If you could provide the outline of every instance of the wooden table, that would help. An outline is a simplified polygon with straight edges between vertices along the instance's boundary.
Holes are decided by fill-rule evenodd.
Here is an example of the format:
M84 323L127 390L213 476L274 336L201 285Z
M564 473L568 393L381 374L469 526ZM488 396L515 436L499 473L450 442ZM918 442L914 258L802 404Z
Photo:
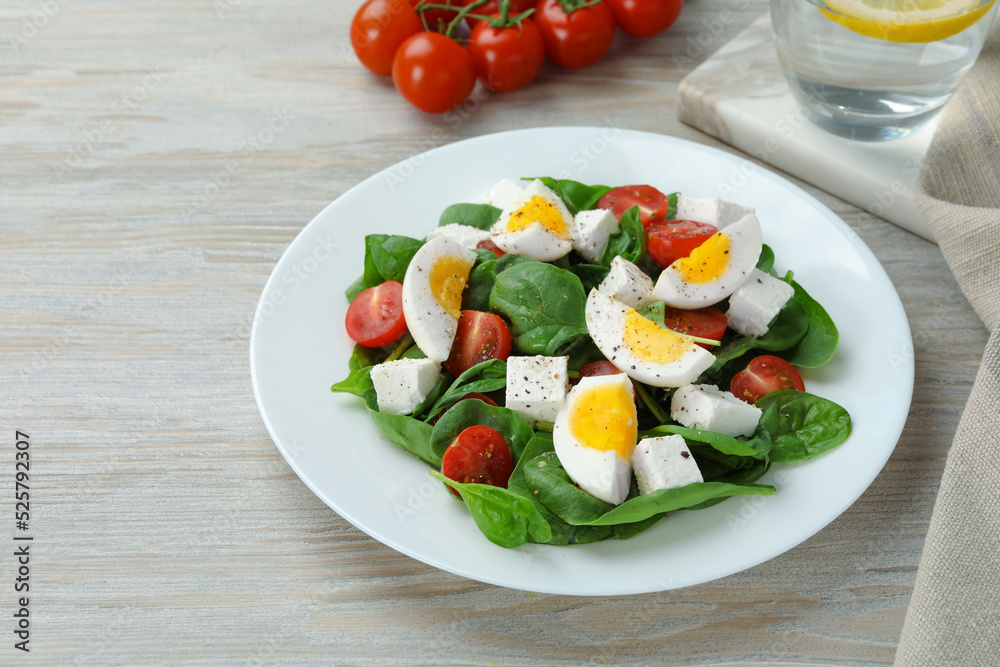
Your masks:
M830 526L794 550L748 571L692 589L622 598L576 598L524 593L465 580L403 556L350 526L313 495L284 462L265 431L255 405L248 371L248 339L254 307L273 265L293 237L323 206L372 173L428 148L490 132L535 126L602 125L659 132L731 150L675 120L676 87L682 76L767 9L762 1L692 0L670 32L645 42L619 35L608 58L574 73L546 66L536 84L518 93L499 95L450 120L417 112L400 100L389 82L367 74L354 59L346 37L355 2L207 0L123 4L100 0L4 0L0 5L0 65L2 244L0 267L0 400L8 537L31 534L30 649L36 661L131 664L178 660L382 665L439 664L888 663L894 655L943 463L986 340L985 330L956 287L937 247L806 185L857 231L886 267L909 314L915 344L916 386L910 418L892 459L865 495ZM31 529L15 531L13 512L15 431L31 436ZM13 647L15 560L11 541L0 558L2 663L22 657Z

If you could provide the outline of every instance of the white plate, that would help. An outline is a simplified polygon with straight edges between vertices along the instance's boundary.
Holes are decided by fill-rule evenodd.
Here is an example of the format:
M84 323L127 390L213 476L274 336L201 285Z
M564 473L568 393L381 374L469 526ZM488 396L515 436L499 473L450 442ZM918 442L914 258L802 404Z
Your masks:
M291 467L317 496L355 526L394 549L439 568L474 580L531 591L575 595L619 595L679 588L713 580L759 564L800 544L845 511L873 481L894 449L909 409L913 383L913 360L910 333L902 305L884 270L860 238L826 207L794 185L752 163L711 148L656 134L600 128L542 128L490 135L456 143L410 158L364 181L324 209L289 246L267 282L255 316L250 347L252 378L257 402L268 432ZM827 367L802 373L809 390L846 406L853 419L854 433L843 445L808 462L776 465L761 481L778 487L775 496L735 497L707 510L674 513L634 539L564 547L529 545L507 551L485 540L462 505L428 475L428 466L382 437L357 397L329 393L329 386L345 376L352 344L342 329L347 304L342 292L363 270L363 237L369 233L397 233L420 237L435 226L440 212L449 204L472 199L503 178L544 175L610 185L648 183L664 191L727 199L756 208L767 242L776 252L778 271L794 269L796 278L831 314L841 332L840 349Z

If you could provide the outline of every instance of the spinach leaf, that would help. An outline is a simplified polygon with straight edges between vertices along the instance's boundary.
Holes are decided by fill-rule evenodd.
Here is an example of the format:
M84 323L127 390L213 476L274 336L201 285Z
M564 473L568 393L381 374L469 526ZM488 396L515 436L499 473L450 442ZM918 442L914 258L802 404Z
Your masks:
M431 436L433 427L413 417L380 412L370 409L370 415L373 421L387 438L436 468L440 468L441 462L440 454L431 447Z
M602 196L613 188L601 185L590 186L571 180L558 180L548 177L542 177L537 180L541 180L545 185L559 195L571 214L576 215L579 211L595 209ZM521 179L525 180L534 180L536 179Z
M673 220L677 218L677 205L679 193L677 192L666 195L668 202L668 208L664 220Z
M466 428L473 425L484 425L493 428L501 433L509 446L513 461L518 462L526 445L534 435L534 431L522 417L513 411L503 407L490 406L478 399L470 399L456 404L442 415L433 428L430 440L430 445L438 461L452 441Z
M562 520L573 525L587 524L598 519L613 509L614 505L601 500L580 489L571 479L562 466L556 454L552 452L536 457L525 465L524 474L527 484L537 495L540 501Z
M608 267L590 264L574 264L569 267L569 270L579 277L588 295L590 290L595 289L606 277L609 271Z
M851 434L851 417L845 409L832 401L804 392L793 389L784 389L764 396L755 403L763 412L757 429L768 431L772 444L769 456L773 462L791 462L809 459L840 444Z
M365 237L365 253L363 283L364 288L369 288L390 280L402 282L407 268L413 257L424 242L410 237L395 235L374 234Z
M431 471L431 475L458 491L478 527L491 542L505 548L513 548L524 544L529 541L544 543L552 539L552 533L548 523L528 499L509 490L501 487L479 484L464 484L448 479L436 471Z
M609 525L642 521L654 516L680 509L687 509L715 499L721 499L737 495L774 495L775 488L769 485L747 484L732 484L725 482L701 482L675 488L658 490L646 495L641 495L626 501L590 524L593 525Z
M331 391L335 393L346 393L363 398L367 407L372 410L377 409L377 395L372 381L370 375L371 367L367 366L360 368L351 370L347 378L331 386Z
M705 481L725 482L732 484L750 484L757 481L767 472L771 465L770 461L758 461L752 466L748 468L733 471L731 470L724 474L716 476L712 478L705 476ZM726 497L721 497L708 500L684 509L689 510L705 509L724 501Z
M619 220L619 231L611 235L602 253L599 264L609 268L612 260L619 255L632 263L639 264L646 250L646 234L640 219L639 207L635 206L626 211Z
M489 296L493 286L497 260L495 259L476 264L470 273L462 298L462 310L489 311Z
M429 420L441 412L460 398L469 393L486 393L503 388L506 383L506 361L498 359L491 359L471 367L459 376L434 404L427 416Z
M438 226L443 226L449 224L460 224L474 227L488 231L503 213L501 209L485 204L477 204L461 203L452 205L445 209L439 220Z
M586 295L579 278L572 273L550 264L532 261L515 264L501 272L498 267L489 302L490 310L504 315L511 321L515 349L522 354L559 356L589 335L585 318ZM506 256L497 262L502 263Z
M665 424L641 433L639 438L648 437L655 437L674 434L681 435L689 443L699 443L707 445L724 455L761 459L765 457L766 453L757 450L745 442L724 434L669 424Z
M766 244L762 244L761 254L760 255L756 267L759 270L765 273L769 273L773 267L775 259L775 256L772 248Z
M811 324L806 310L797 298L793 295L770 323L767 332L760 337L746 339L751 347L771 351L779 351L791 349L806 337Z
M816 301L796 282L789 277L786 277L796 292L792 298L803 307L808 319L808 329L804 336L785 358L794 365L807 368L815 368L826 364L834 354L839 344L839 333L832 319L823 307Z
M345 289L345 295L349 303L353 301L365 288L364 283L364 275L360 276Z

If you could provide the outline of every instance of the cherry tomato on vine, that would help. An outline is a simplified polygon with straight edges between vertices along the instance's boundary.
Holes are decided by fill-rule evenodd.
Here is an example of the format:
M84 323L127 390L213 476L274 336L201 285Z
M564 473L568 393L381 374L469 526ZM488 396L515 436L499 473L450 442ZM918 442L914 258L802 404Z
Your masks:
M424 30L418 14L405 0L369 0L362 5L353 18L350 31L352 45L358 58L367 69L379 75L391 75L394 56L399 46L409 37Z
M685 220L654 221L646 228L647 242L647 251L654 262L661 268L666 268L678 259L689 256L692 251L717 232L717 228L710 224Z
M524 87L535 79L542 67L545 57L545 47L538 29L530 18L525 18L518 25L495 30L487 21L481 21L473 28L468 44L468 50L474 61L479 77L487 87L496 92L511 92Z
M490 359L500 359L505 360L509 357L512 346L512 337L508 326L501 317L493 313L469 310L462 310L455 337L448 359L443 364L446 370L456 377L475 365Z
M468 51L451 38L435 32L421 32L406 39L396 52L392 67L392 77L396 88L405 99L417 108L429 113L443 113L461 104L473 90L477 76L475 65Z
M676 20L680 14L683 6L683 0L605 0L612 10L617 26L630 36L641 38L651 37L669 28Z
M593 5L580 7L567 14L563 9L558 0L541 0L533 17L543 39L548 59L560 67L572 69L586 67L596 62L607 53L613 41L615 30L615 21L610 7L603 1Z
M785 360L775 356L763 355L755 358L747 365L746 369L736 374L731 381L730 390L736 397L748 403L753 404L762 397L775 391L788 388L804 391L806 386L797 370Z
M513 17L537 6L539 0L510 0L509 16ZM489 2L473 10L473 14L484 15L491 15L499 13L499 8L497 0L490 0ZM470 28L474 28L480 21L467 15L466 21ZM464 5L469 5L474 0L459 0L464 1Z
M668 212L669 202L668 197L654 187L647 185L630 185L614 188L603 195L598 204L598 208L605 209L610 209L616 218L620 219L625 212L634 206L638 206L640 211L640 219L644 227L648 226L652 222L664 220Z
M368 347L381 347L397 341L407 330L402 308L402 285L395 281L388 281L379 285L362 291L350 304L345 317L345 327L350 338L361 345Z
M462 483L473 483L484 484L506 488L514 467L509 447L501 433L491 427L482 425L473 425L462 431L451 443L442 456L441 474L446 478Z
M711 307L688 310L665 306L664 319L665 326L671 330L696 337L717 340L721 340L726 331L728 324L728 320L725 314L721 310ZM709 345L698 343L701 346L711 350Z
M431 0L430 4L445 5L457 8L454 10L443 10L439 9L427 10L421 13L424 21L431 31L442 32L457 15L457 10L463 6L461 0ZM422 0L409 0L409 4L415 8Z

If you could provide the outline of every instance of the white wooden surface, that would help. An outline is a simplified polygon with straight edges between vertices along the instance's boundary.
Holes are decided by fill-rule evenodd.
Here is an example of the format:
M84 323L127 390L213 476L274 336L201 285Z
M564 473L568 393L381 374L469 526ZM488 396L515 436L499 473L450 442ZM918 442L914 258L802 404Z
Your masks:
M123 664L178 661L394 665L425 664L579 665L888 663L894 654L944 458L987 337L933 245L807 186L860 234L887 268L909 314L915 342L916 388L909 422L892 459L867 493L828 528L786 555L723 580L681 591L606 600L533 595L463 580L400 555L352 528L311 494L280 457L260 423L247 370L249 326L262 285L283 249L318 210L366 176L424 149L488 132L534 126L603 124L665 133L731 150L675 120L676 88L680 78L766 9L760 0L692 0L670 32L646 42L619 36L610 55L594 67L572 73L547 66L538 82L524 91L485 100L474 111L448 119L421 114L403 103L389 84L364 72L347 49L347 28L356 3L246 0L182 0L127 3L104 0L0 0L0 489L0 542L13 536L13 453L16 428L32 436L31 656L13 650L14 559L0 557L0 663Z

